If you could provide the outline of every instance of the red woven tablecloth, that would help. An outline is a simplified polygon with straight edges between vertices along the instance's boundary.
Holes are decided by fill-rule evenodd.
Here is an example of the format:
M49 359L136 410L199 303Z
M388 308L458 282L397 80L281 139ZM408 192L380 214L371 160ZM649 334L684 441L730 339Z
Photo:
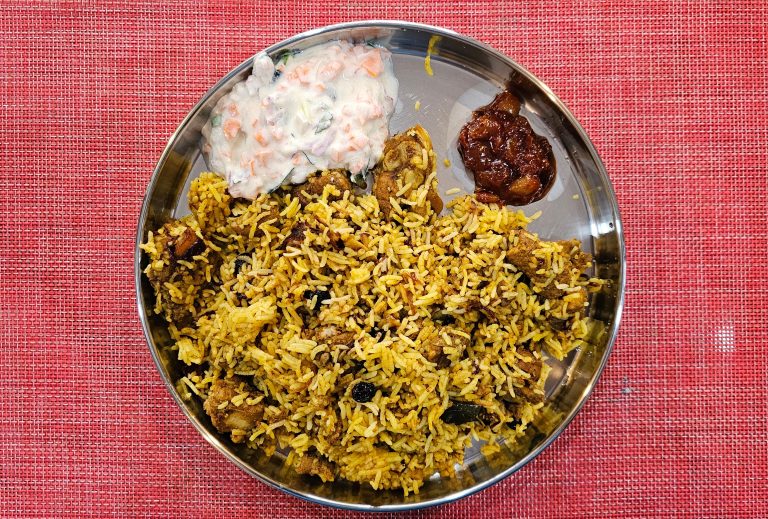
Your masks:
M600 152L617 191L626 231L629 264L625 316L615 350L593 396L566 432L534 462L499 485L455 504L412 514L416 517L578 516L768 516L768 364L766 360L766 278L768 274L768 10L765 2L620 2L615 0L498 2L412 2L402 5L382 0L336 2L146 1L36 2L0 2L0 144L4 160L0 180L0 516L346 517L354 514L319 507L285 495L241 473L202 439L170 398L152 362L136 314L133 275L134 233L142 196L164 144L188 110L221 75L263 47L300 31L334 22L392 17L444 26L485 41L527 66L560 96L586 128Z

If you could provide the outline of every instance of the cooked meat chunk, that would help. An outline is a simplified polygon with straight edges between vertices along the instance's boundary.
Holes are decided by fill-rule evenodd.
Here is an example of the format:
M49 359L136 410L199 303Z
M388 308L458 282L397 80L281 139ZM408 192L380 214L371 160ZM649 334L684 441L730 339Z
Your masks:
M467 303L466 309L470 312L475 311L485 317L488 321L493 322L497 322L498 320L492 308L488 306L483 304L480 300L476 298L471 298Z
M307 225L303 222L299 222L294 226L289 234L282 243L281 247L293 247L297 248L301 247L305 237L305 232L307 229Z
M189 310L188 305L174 302L170 300L165 303L166 311L171 320L179 329L193 324L194 319L192 314Z
M192 228L187 227L180 236L175 239L173 251L174 257L178 259L190 259L194 256L199 254L205 250L205 245Z
M554 317L548 317L547 321L552 329L556 331L564 331L568 329L569 325L568 319L566 320Z
M435 337L434 339L430 340L425 343L425 349L424 356L428 361L433 362L438 362L439 358L444 356L443 350L444 342L440 337Z
M306 453L298 459L295 469L298 474L306 474L319 476L323 482L333 481L335 477L336 469L334 464L317 453Z
M544 401L545 395L540 390L536 388L532 385L526 385L522 387L516 387L515 391L527 401L534 404L539 403Z
M352 332L343 332L334 336L327 340L328 344L335 345L349 345L354 342L356 337L356 333Z
M574 311L582 307L586 300L586 291L583 287L576 292L567 293L561 289L557 288L558 284L570 285L591 263L591 256L581 250L577 239L559 243L568 255L561 272L556 275L554 280L541 290L541 295L548 299L554 299L569 295L568 310ZM515 231L512 236L513 241L507 253L507 259L528 277L535 284L545 283L549 276L549 273L538 273L542 266L542 260L535 255L535 251L541 249L543 242L534 235L521 229Z
M410 184L409 188L400 197L407 200L413 191L424 184L427 178L435 169L435 156L429 136L423 128L417 125L403 133L394 136L387 140L383 153L383 157L374 170L374 181L372 191L378 202L384 216L389 219L392 209L391 198L395 198L398 192L405 186ZM427 201L437 214L442 210L443 204L433 185L428 192ZM412 210L420 214L424 214L426 206L413 206Z
M386 218L389 218L392 210L392 206L390 199L394 197L398 191L397 173L380 170L374 173L374 183L372 192L377 199L382 212Z
M444 206L443 202L439 195L434 187L431 187L428 192L426 199L432 208L434 212L439 214L442 210Z
M582 273L589 267L591 266L592 260L592 256L582 250L580 241L575 239L563 240L556 242L562 246L564 251L568 253L572 268Z
M163 300L163 311L167 319L172 322L180 329L192 323L192 307L185 301L179 299L174 293L170 291L166 283L176 283L180 281L188 286L195 292L206 283L205 275L202 270L195 268L189 268L187 264L183 264L179 260L192 261L194 256L205 255L208 261L213 263L217 261L216 257L212 258L204 242L196 233L192 217L188 216L180 220L174 220L165 224L152 238L154 249L150 255L150 263L146 271L147 276L155 291Z
M330 201L341 199L346 191L352 191L352 185L349 179L349 174L345 170L335 169L333 170L325 170L308 178L305 183L295 186L291 191L292 195L298 198L301 205L303 206L309 203L313 197L322 195L326 186L331 185L338 189L339 194L329 194L328 199Z
M239 379L219 379L214 382L210 388L208 397L204 404L205 411L209 415L214 426L219 432L231 432L236 430L247 431L255 427L264 416L264 406L261 402L254 404L248 404L247 399L259 397L255 390ZM247 392L247 397L243 398L238 396ZM239 440L244 439L239 434ZM235 404L231 401L236 398ZM237 440L233 434L233 440ZM241 390L242 386L245 391Z
M335 326L324 326L313 331L313 337L316 342L332 345L348 345L353 343L357 334L354 332L346 332L342 331Z
M442 328L439 335L429 340L425 341L424 356L428 361L436 363L438 368L444 368L449 367L451 363L460 359L469 344L469 339L447 327ZM446 340L443 334L449 335L450 340L450 345Z
M533 253L536 250L540 247L540 242L536 236L524 230L517 230L512 233L511 239L514 240L507 252L507 259L533 281L535 279L541 279L541 276L537 276L536 272L540 267L539 262Z
M533 358L531 354L532 360L530 361L525 361L518 359L517 362L517 366L531 376L531 381L538 381L541 374L542 366L542 361L539 359Z
M342 436L345 431L341 423L341 422L336 421L332 427L324 428L326 432L327 436L327 440L330 445L334 445L338 443Z

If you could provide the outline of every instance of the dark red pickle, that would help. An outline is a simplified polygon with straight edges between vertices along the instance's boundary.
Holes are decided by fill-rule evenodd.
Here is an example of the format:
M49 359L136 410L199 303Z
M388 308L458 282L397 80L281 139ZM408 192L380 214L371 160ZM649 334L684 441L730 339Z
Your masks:
M551 146L546 138L536 134L525 117L519 115L520 103L519 98L505 89L489 104L473 112L473 117L459 132L458 147L466 168L474 175L476 196L479 201L509 205L525 205L543 198L554 182L556 171L555 161Z

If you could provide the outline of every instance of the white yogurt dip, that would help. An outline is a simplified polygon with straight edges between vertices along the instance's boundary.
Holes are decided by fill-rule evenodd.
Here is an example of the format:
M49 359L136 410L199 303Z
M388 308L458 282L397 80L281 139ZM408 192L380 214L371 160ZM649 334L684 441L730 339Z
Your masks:
M298 53L286 55L275 63L263 52L254 58L252 75L234 86L231 92L220 99L202 131L205 140L203 150L207 153L210 167L227 178L231 195L252 199L261 193L272 191L284 183L303 183L312 172L327 169L346 169L354 176L362 175L378 161L389 133L388 124L397 98L398 82L394 75L390 51L366 44L352 44L342 40L311 47Z

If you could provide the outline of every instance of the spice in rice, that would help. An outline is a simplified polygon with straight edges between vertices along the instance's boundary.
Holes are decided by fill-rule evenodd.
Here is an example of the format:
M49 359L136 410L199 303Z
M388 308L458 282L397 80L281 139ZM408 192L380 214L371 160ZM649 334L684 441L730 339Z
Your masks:
M375 172L374 194L354 193L350 185L328 181L330 171L311 178L314 188L263 194L251 202L229 196L224 178L207 172L192 182L189 198L192 214L151 232L142 247L148 260L145 272L156 293L156 312L164 316L180 362L194 368L177 383L190 398L201 398L215 428L269 455L279 449L297 472L329 481L340 478L382 489L401 489L406 494L416 492L432 474L452 475L473 438L494 446L499 439L513 444L543 408L547 354L561 360L568 352L585 344L590 322L585 316L588 291L600 289L600 281L583 276L592 261L575 240L549 243L524 230L531 220L521 212L479 202L473 195L454 199L443 216L437 193L434 153L425 131L417 128L391 139Z

